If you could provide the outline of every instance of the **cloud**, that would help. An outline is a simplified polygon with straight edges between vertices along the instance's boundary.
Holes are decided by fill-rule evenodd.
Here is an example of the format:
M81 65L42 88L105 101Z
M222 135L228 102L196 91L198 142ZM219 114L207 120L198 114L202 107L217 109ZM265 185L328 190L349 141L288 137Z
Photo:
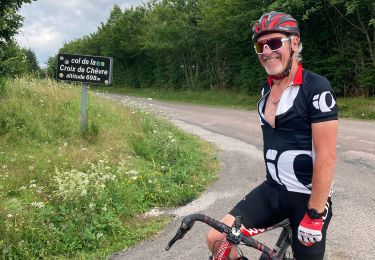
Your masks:
M136 6L145 1L139 0L97 0L93 1L87 0L66 0L62 1L54 0L38 0L30 4L26 4L21 7L20 13L24 18L23 26L20 30L19 34L15 37L18 43L23 47L32 49L36 53L40 65L44 67L48 57L55 55L64 43L89 34L97 30L101 23L107 20L112 9L115 4L119 5L123 10L132 6Z

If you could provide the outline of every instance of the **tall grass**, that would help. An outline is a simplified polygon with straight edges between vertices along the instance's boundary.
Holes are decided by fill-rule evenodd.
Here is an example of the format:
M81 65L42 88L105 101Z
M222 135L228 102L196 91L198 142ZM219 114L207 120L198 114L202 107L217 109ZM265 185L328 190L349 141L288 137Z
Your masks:
M0 93L0 254L1 258L97 258L127 247L157 232L168 220L164 218L154 218L146 219L140 216L153 207L165 207L184 204L196 197L213 178L217 166L212 147L189 135L182 132L165 121L136 109L123 107L110 103L90 93L88 103L88 127L84 134L80 135L80 86L57 83L50 80L36 80L32 78L22 78L3 82Z

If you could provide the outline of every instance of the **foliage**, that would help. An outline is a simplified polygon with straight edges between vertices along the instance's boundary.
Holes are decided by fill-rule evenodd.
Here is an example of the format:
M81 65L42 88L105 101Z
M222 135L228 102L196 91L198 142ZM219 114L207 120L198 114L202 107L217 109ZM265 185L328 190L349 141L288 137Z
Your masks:
M95 259L118 250L129 247L138 241L153 234L166 223L165 219L146 218L141 215L154 207L163 207L183 204L193 199L213 177L213 171L215 166L211 148L200 142L197 138L187 135L160 118L156 118L139 108L119 106L89 93L88 112L88 123L96 127L89 127L87 134L97 137L89 140L80 134L79 123L80 97L80 85L57 84L48 79L41 81L29 77L3 82L0 109L0 256L5 259L64 258L80 258L84 256Z
M336 0L303 1L299 0L288 1L284 0L271 1L219 0L165 0L161 1L150 1L140 6L122 11L118 6L114 7L107 21L101 25L95 33L67 43L60 51L88 54L110 56L114 58L115 84L139 88L151 87L201 89L230 89L244 91L250 93L258 93L260 84L264 81L266 75L251 47L251 25L262 13L272 10L284 11L290 13L299 21L304 49L303 53L305 68L321 73L329 79L339 96L375 96L374 84L375 76L373 72L375 65L375 6L371 0L360 1Z
M28 49L20 48L15 42L11 41L4 46L0 51L1 56L0 59L0 77L8 77L12 76L13 77L25 74L32 74L39 75L40 69L37 63L36 55L32 50Z
M0 7L0 44L4 44L3 43L11 40L12 36L14 36L17 32L17 30L21 27L22 23L22 16L20 16L17 12L20 7L25 3L31 3L32 0L9 0L5 1L2 1Z
M20 7L25 3L31 3L33 0L10 0L6 1L2 1L0 5L0 77L15 76L27 73L39 73L39 68L36 61L35 53L30 50L20 48L14 41L12 37L16 34L18 30L22 25L23 18L17 12Z

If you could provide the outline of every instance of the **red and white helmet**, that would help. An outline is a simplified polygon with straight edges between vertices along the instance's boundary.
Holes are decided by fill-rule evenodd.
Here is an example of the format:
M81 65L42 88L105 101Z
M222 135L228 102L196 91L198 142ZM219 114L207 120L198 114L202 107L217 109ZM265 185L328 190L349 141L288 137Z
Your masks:
M272 12L264 14L261 17L255 24L252 29L253 33L252 39L255 43L260 36L269 33L277 32L284 33L288 35L292 34L293 35L300 35L300 32L297 21L290 15L285 13L272 11Z

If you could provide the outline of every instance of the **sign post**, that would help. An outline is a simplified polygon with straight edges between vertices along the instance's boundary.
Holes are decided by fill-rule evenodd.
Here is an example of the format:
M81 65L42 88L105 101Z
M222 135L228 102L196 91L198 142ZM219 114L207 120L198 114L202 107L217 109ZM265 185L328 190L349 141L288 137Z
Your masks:
M111 57L93 56L84 55L68 54L58 54L57 71L57 80L73 81L82 82L82 92L81 115L81 125L80 129L82 134L86 130L87 120L86 104L87 98L87 83L94 84L103 84L108 85L112 83L112 74L113 60Z
M87 85L86 83L82 83L82 93L81 110L81 121L80 128L81 134L85 132L87 124L87 114L86 110L87 92Z

